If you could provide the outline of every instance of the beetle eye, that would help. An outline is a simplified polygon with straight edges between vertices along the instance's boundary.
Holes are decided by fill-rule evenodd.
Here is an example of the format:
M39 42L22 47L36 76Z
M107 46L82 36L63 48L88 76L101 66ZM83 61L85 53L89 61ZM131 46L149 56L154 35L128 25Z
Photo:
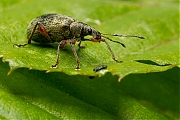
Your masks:
M96 35L96 39L101 39L101 34L98 32Z

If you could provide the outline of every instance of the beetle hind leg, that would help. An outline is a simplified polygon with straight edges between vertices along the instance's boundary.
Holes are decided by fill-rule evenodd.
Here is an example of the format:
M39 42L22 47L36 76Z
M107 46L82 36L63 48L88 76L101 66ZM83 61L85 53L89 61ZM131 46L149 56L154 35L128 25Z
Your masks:
M46 27L45 29L44 25L39 22L37 22L36 26L38 26L38 29L41 34L47 38L50 42L54 42L50 37L47 31L46 32ZM32 33L32 35L33 35L33 34ZM29 40L28 39L28 41L29 41Z
M32 43L31 42L31 41L37 27L38 27L39 32L44 36L51 42L54 42L50 37L47 32L44 26L44 25L39 22L37 22L33 28L33 29L28 40L28 43L26 44L15 44L12 46L23 47L27 45Z

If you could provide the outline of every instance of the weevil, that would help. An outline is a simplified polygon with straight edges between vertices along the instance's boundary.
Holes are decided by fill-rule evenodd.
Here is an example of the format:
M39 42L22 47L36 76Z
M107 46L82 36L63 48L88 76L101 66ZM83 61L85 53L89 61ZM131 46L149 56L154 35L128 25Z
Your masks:
M121 62L116 59L114 54L111 48L108 43L105 39L118 43L125 47L125 45L119 41L115 41L108 37L107 36L129 37L136 37L142 39L145 37L133 35L127 35L109 34L101 33L93 27L85 23L79 21L71 17L65 15L59 14L44 14L38 17L37 17L30 22L27 29L27 35L28 43L23 45L17 44L13 44L18 47L24 46L23 47L29 44L31 44L31 40L40 43L49 43L58 42L57 55L56 64L51 66L54 68L59 64L60 54L60 47L64 47L67 43L70 43L70 45L74 54L77 64L76 70L80 70L80 61L77 54L75 49L74 46L76 42L80 42L78 44L79 48L84 47L80 45L82 41L102 42L104 42L105 43L111 55L113 60L117 62ZM88 39L84 38L84 37L88 35L92 36L93 37Z
M99 66L93 69L94 72L97 72L103 69L107 69L107 65L103 65Z

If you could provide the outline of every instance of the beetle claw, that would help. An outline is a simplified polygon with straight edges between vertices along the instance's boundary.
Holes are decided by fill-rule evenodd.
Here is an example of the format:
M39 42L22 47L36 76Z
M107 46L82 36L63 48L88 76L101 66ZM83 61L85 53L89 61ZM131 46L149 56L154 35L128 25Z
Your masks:
M75 70L81 70L79 66L77 66Z
M57 64L53 65L52 64L51 68L57 68Z

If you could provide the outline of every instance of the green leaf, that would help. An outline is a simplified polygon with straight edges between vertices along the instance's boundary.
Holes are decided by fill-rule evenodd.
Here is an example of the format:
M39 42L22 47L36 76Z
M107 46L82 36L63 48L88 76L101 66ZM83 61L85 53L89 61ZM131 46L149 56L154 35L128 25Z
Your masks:
M60 1L56 0L46 1L41 0L37 1L9 0L8 2L4 0L0 2L0 62L0 79L0 119L126 119L175 119L179 119L179 78L179 67L179 37L178 1L172 1L160 2L152 1L148 2L143 0L125 1L121 1L113 0L109 1L103 0L89 0L88 2L83 0L72 0ZM61 50L61 54L60 63L56 69L51 68L51 65L56 64L57 44L42 45L37 43L33 43L22 48L13 47L13 44L22 44L27 43L26 32L27 24L34 18L45 13L59 13L71 16L94 27L102 33L115 33L124 35L128 34L144 36L147 39L110 37L114 40L119 41L126 45L126 49L116 43L107 40L111 47L115 55L116 59L124 61L120 64L112 60L111 55L104 43L82 42L87 48L79 50L77 45L75 46L81 63L81 70L75 70L76 64L75 59L69 44ZM93 68L103 64L108 66L107 69L94 73ZM88 17L93 20L100 20L100 25L95 22L86 21ZM86 76L98 76L103 77L96 77L91 80ZM122 81L119 84L117 79Z
M179 115L179 108L178 104L179 100L179 80L177 79L179 74L179 68L176 67L167 71L160 73L138 74L130 75L126 77L119 83L117 81L118 76L113 77L110 73L102 77L96 77L92 80L85 76L75 75L77 76L70 76L63 73L46 73L42 71L29 70L24 68L18 69L8 76L5 76L9 69L8 65L1 62L0 65L0 74L1 78L0 83L0 116L9 119L79 119L141 119L161 119L165 120L172 119L178 119Z
M26 67L31 69L46 70L50 72L60 71L70 75L77 75L77 74L90 76L103 75L108 72L117 75L121 78L131 73L142 73L158 71L163 71L179 65L178 54L178 18L178 6L174 3L164 4L153 7L145 3L143 8L140 3L130 4L129 7L125 1L122 5L122 2L103 2L99 0L99 4L95 5L91 11L88 11L89 7L88 6L87 11L81 11L84 7L85 2L79 1L80 5L75 7L80 8L74 10L74 13L68 12L68 7L57 8L55 7L58 1L53 1L53 7L47 2L21 2L16 4L14 8L9 9L5 7L1 14L0 47L0 54L3 58L3 60L9 62L11 70L21 67ZM56 63L57 44L46 45L42 45L35 43L29 45L22 48L12 48L13 44L20 44L27 43L26 34L26 28L31 19L35 18L35 17L44 13L56 12L61 13L67 8L67 15L73 16L73 17L85 22L85 18L98 19L101 21L100 27L92 23L88 23L96 27L99 31L107 33L117 33L139 35L143 36L147 39L129 38L122 38L126 48L124 48L119 44L108 41L115 55L116 59L124 61L123 63L117 63L111 59L111 55L104 43L83 42L84 45L87 45L85 49L80 49L76 46L77 53L81 62L81 70L75 70L77 64L75 58L69 45L65 46L61 51L60 63L56 69L50 67ZM96 67L103 64L108 66L107 70L96 73L92 69ZM38 9L38 7L33 7L33 11L37 11L35 15L31 10L34 5L39 5L46 6L46 10L45 8ZM75 5L70 2L61 2L58 4L64 4L72 7ZM118 41L122 41L121 38L115 37L111 39ZM89 1L89 6L93 5L93 1ZM79 16L79 13L83 13L84 16Z
M167 115L173 117L178 115L178 107L176 104L178 101L178 85L177 87L178 79L172 79L172 81L168 81L168 77L173 73L174 78L178 78L178 67L163 73L154 73L143 75L132 75L124 79L121 84L117 84L117 76L113 77L109 74L104 77L91 80L87 77L79 76L69 76L62 73L51 73L47 74L43 72L37 71L30 71L27 69L19 69L15 71L9 76L7 78L6 74L9 68L8 68L7 64L1 63L1 82L0 80L1 88L1 98L0 96L1 107L0 114L7 119L17 118L27 119L25 118L35 119L39 118L40 119L46 118L53 119L57 118L68 119L76 118L80 119L95 118L107 118L111 119L122 118L122 119L141 118L168 119ZM162 76L166 79L159 78L158 83L155 78ZM110 82L109 79L113 79ZM158 87L160 83L161 87ZM144 92L139 92L142 90Z

